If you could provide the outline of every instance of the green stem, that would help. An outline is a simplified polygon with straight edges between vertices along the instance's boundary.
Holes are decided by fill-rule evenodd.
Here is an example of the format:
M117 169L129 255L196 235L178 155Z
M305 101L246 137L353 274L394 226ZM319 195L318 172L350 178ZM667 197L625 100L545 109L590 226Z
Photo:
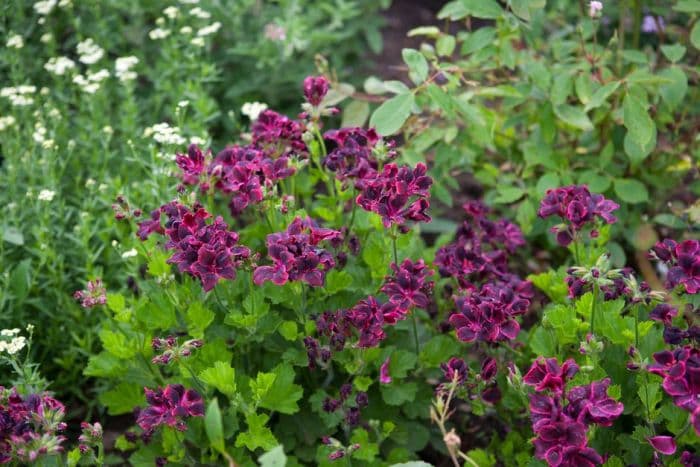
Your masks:
M635 317L635 349L639 350L639 332L638 328L639 320L639 306L638 304L635 308L634 319Z
M640 42L640 37L642 14L642 0L634 0L633 23L633 48L638 50Z
M624 50L625 34L625 26L623 17L623 13L627 10L627 0L621 0L619 3L619 11L618 38L618 43L616 61L616 67L618 76L621 76L623 72L622 61L622 54Z
M416 313L416 309L415 309L411 312L414 340L415 353L418 358L420 351L420 346L418 336L417 320Z
M393 253L394 263L398 268L399 264L398 262L397 247L397 242L396 233L392 231L392 243Z
M595 316L597 303L599 292L599 287L596 281L594 284L593 295L593 299L591 307L590 331L590 335L594 335L594 330Z

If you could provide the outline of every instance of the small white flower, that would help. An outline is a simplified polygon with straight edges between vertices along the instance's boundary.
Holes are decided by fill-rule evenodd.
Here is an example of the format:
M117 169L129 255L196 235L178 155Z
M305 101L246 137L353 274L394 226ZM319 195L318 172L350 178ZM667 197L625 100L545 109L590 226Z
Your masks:
M170 30L159 28L158 28L151 30L149 33L149 38L152 40L156 40L163 39L169 36L170 34Z
M193 30L190 26L184 26L179 30L180 34L187 35L188 35L192 34Z
M25 336L17 336L12 339L6 347L7 354L13 355L17 353L25 347L27 342Z
M187 100L182 100L178 102L177 105L178 108L184 108L188 106L189 105L189 101Z
M199 7L196 7L192 9L191 8L190 13L191 15L201 19L209 19L212 15L208 12Z
M19 334L20 330L19 328L16 328L12 329L4 329L0 330L0 336L2 336L11 337L16 335Z
M32 333L34 331L35 327L33 324L28 324L26 327L26 331L30 333Z
M71 0L60 0L58 4L59 8L67 8L73 5Z
M45 139L41 144L43 149L54 149L56 146L55 141L52 139Z
M190 143L193 144L200 146L204 145L206 142L207 141L203 138L197 137L198 136L194 136L190 138Z
M24 42L22 36L18 34L11 34L8 38L6 44L7 47L10 48L20 49L24 46Z
M96 183L96 181L94 179L90 178L88 178L85 183L85 187L91 187L95 185Z
M57 0L41 0L43 1L36 2L33 6L34 10L40 15L48 15L57 4Z
M138 254L137 250L134 248L131 249L126 251L121 254L122 258L128 258L137 256Z
M75 68L75 62L67 57L59 56L61 57L53 57L48 60L44 66L44 68L51 73L61 76L66 74L67 71Z
M102 132L108 135L110 135L114 133L114 131L112 127L108 125L102 128Z
M45 44L51 42L51 41L53 37L51 33L44 33L40 38L40 42L44 43Z
M135 72L131 71L131 68L136 65L139 61L138 57L132 56L128 56L126 57L120 57L115 60L115 75L120 81L124 82L136 79L137 76Z
M113 247L117 247L119 243L117 240L112 240L111 245Z
M44 189L39 192L37 199L41 201L45 201L49 202L53 200L55 196L55 192L50 190L49 190Z
M176 19L179 14L179 10L177 7L173 6L169 6L163 10L163 14L167 17L171 19Z
M267 104L259 102L247 102L243 104L241 110L242 114L247 116L251 121L257 120L258 116L264 111L268 108Z
M202 37L196 37L192 39L191 39L190 43L195 46L200 47L204 47L205 43L204 38Z
M108 188L107 184L102 183L98 186L98 190L102 192L103 192Z
M12 126L16 123L16 118L11 115L3 117L0 117L0 131L3 131L8 128Z
M100 46L95 43L93 39L89 38L77 44L76 49L79 55L79 59L82 63L89 64L93 64L100 60L104 55L104 50Z
M200 37L204 37L216 33L221 27L222 26L220 22L215 22L208 26L202 28L197 32L197 36Z

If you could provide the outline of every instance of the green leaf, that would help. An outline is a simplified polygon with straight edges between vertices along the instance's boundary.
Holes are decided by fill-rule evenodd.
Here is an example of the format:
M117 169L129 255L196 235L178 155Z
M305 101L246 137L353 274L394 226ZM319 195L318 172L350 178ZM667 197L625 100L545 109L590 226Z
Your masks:
M443 335L438 335L431 338L422 348L419 355L419 360L422 366L429 368L435 368L439 367L441 363L453 356L456 356L460 351L460 345L454 338Z
M216 361L213 366L202 371L198 377L208 385L212 386L224 394L230 397L234 397L236 390L235 373L235 369L230 366L230 364L222 361Z
M419 36L423 35L433 37L438 36L441 32L439 28L435 26L419 26L408 31L407 36L410 37Z
M396 383L388 385L381 385L381 391L383 400L389 405L395 406L399 406L406 403L413 402L415 398L417 390L417 385L413 382L402 382L399 384Z
M502 204L509 204L514 202L521 198L525 194L525 190L521 188L504 185L499 185L497 188L497 192L498 194L494 200L494 202Z
M117 293L108 293L107 296L106 303L109 309L116 314L118 314L124 310L126 305L125 297L121 294Z
M370 119L370 126L375 128L378 133L384 136L392 135L400 129L411 114L411 110L415 102L414 95L409 92L407 93L399 94L386 101L375 110Z
M465 56L481 50L491 44L492 44L496 36L496 30L492 27L483 27L471 33L469 33L463 41L460 52Z
M683 45L679 44L675 44L671 45L661 45L661 50L668 60L674 63L680 61L686 53L686 49Z
M328 295L332 295L342 291L347 290L351 286L353 282L353 278L348 272L344 271L340 271L335 268L326 275L326 282L324 290Z
M268 392L272 387L277 376L273 373L258 372L255 380L251 379L249 383L254 399L259 402Z
M586 104L584 108L586 112L599 107L603 105L612 94L618 89L620 85L620 81L614 81L603 86L597 89L593 94L590 99Z
M682 229L686 228L686 224L678 217L671 214L660 214L653 218L654 222L671 228L678 229Z
M213 321L215 317L215 313L205 307L203 303L196 301L191 303L186 313L185 318L189 333L192 337L200 339L204 337L204 333L208 327Z
M273 370L275 376L274 383L261 399L259 406L285 414L293 414L299 411L297 402L303 395L303 388L294 383L295 375L294 368L287 364L281 364Z
M533 352L534 352L538 355L554 355L556 351L556 339L553 333L540 326L536 326L533 331L530 332L529 337L529 345Z
M440 36L436 42L436 50L439 56L449 56L453 53L456 46L456 40L454 36L447 34Z
M373 462L379 453L379 448L377 444L370 442L368 431L363 428L359 428L354 430L351 437L351 444L358 444L360 447L352 453L352 457L361 460L371 463Z
M615 193L619 196L622 201L634 204L647 202L649 198L649 194L645 185L637 180L631 179L615 179L614 186Z
M555 188L560 186L560 177L556 173L552 172L547 172L539 179L536 185L536 190L539 195L544 195L547 190Z
M559 105L554 108L554 112L559 119L571 126L586 131L593 130L593 125L592 123L582 108L568 105Z
M250 413L245 417L248 428L246 432L239 434L235 443L235 447L245 447L252 451L259 448L269 450L278 445L278 443L271 431L266 425L269 419L268 414L260 414Z
M284 452L284 449L282 445L278 445L278 446L262 455L257 459L261 467L285 467L287 462L287 457Z
M578 331L582 323L580 319L576 317L575 313L572 307L564 305L554 305L546 309L542 319L543 326L553 329L556 333L559 344L574 344L579 342Z
M402 378L406 377L409 371L415 368L416 363L418 359L414 352L402 350L396 350L391 354L389 367L391 376L397 378Z
M503 14L503 10L496 0L461 0L462 3L468 11L470 15L478 18L491 19L495 19L499 17Z
M298 329L296 321L285 321L279 326L278 331L283 338L288 341L292 342L296 341L298 334Z
M370 113L370 106L368 102L356 100L351 102L343 109L341 127L361 127L365 125Z
M684 71L677 67L671 67L659 73L662 76L671 80L672 82L659 86L659 93L672 111L679 107L683 102L688 89L688 80Z
M680 0L677 4L673 6L673 10L681 12L690 13L700 12L700 0Z
M370 386L374 383L374 380L368 376L358 376L353 379L353 384L355 388L359 391L366 392Z
M637 97L628 92L623 102L624 125L627 129L633 141L640 146L644 146L648 144L655 135L656 129L654 124L647 111L645 104L640 101Z
M21 246L24 244L24 237L21 231L14 227L8 227L3 230L2 239L4 241L14 245Z
M109 415L119 415L132 412L135 407L143 405L145 402L144 390L142 385L135 383L122 382L114 388L99 395L99 400L101 404L107 407Z
M602 193L608 190L611 185L612 181L608 176L602 175L598 173L594 170L588 170L580 174L578 179L579 183L588 185L591 192Z
M214 397L208 405L205 413L204 422L205 430L211 446L219 452L225 452L225 441L223 431L223 424L221 412L218 404L218 400Z
M427 79L429 71L429 65L422 53L414 49L404 48L402 51L402 57L409 69L409 74L412 80L416 84L420 84Z
M550 93L551 101L554 106L565 104L569 95L570 95L573 89L573 80L572 75L568 72L562 72L554 78Z
M520 18L525 21L530 21L531 18L529 4L528 0L509 0L510 7L514 14Z
M453 0L453 1L446 3L437 14L437 19L449 19L453 21L457 21L465 17L469 14L469 10L463 4L460 0Z
M128 339L123 333L112 331L104 328L99 334L99 336L102 342L104 349L113 355L122 359L129 359L135 356L138 351L138 344L132 339Z
M695 48L700 50L700 21L696 21L695 24L690 33L690 41L691 43Z
M13 295L17 303L22 303L27 298L31 284L31 259L24 259L13 268L9 280L9 285Z
M628 131L624 138L624 149L631 163L635 165L640 164L645 158L649 156L656 146L657 142L656 131L651 139L647 144L642 146L637 143Z

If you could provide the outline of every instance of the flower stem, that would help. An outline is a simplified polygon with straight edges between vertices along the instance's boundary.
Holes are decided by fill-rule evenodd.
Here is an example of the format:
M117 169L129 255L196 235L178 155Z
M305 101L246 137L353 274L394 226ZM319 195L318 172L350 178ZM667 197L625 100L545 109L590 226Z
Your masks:
M393 253L394 263L398 268L398 264L397 245L397 241L396 234L394 231L392 234L392 241Z
M418 358L420 351L420 346L418 336L417 319L416 314L416 310L414 309L411 314L412 316L413 333L414 337L414 341L415 353Z
M594 284L593 295L593 299L591 307L590 330L590 334L594 336L594 330L595 316L597 303L599 292L599 287L596 281Z

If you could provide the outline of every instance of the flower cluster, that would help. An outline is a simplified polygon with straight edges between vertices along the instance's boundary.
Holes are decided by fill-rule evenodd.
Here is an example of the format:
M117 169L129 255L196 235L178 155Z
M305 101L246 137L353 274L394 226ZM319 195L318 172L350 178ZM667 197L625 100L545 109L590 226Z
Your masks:
M407 314L411 307L426 309L429 304L429 296L432 292L433 282L425 280L434 273L428 268L422 258L415 262L409 259L405 259L400 265L390 264L395 275L387 276L381 289L389 298L389 303L394 307L393 311L396 315L394 321L401 319Z
M86 290L82 290L76 291L73 295L75 299L80 301L83 308L91 308L98 305L104 305L106 302L106 289L103 284L101 279L99 277L93 281L88 281Z
M100 423L96 421L93 425L87 422L81 422L81 434L78 439L79 443L78 447L81 453L85 454L93 448L97 448L102 445L103 435L103 429Z
M520 327L515 317L525 313L528 309L530 304L529 300L518 295L512 289L489 283L476 290L472 290L467 296L457 297L455 301L458 311L450 316L449 322L457 331L457 337L464 342L470 342L477 340L492 343L516 338Z
M664 351L653 354L655 362L647 367L648 371L663 378L662 388L672 397L675 405L689 412L691 416L691 423L696 432L700 437L700 350L691 346L684 346L671 351Z
M471 373L467 363L462 359L453 357L448 361L441 364L441 368L445 381L437 386L437 393L445 395L449 393L466 389L469 399L473 398L472 394L480 392L482 400L489 403L497 403L501 398L501 392L495 379L498 371L496 359L489 357L485 357L482 363L481 369L479 373L474 375L470 378Z
M307 152L307 148L302 138L304 130L302 123L291 119L285 116L271 110L266 110L258 115L251 128L253 139L252 145L261 150L272 159L287 158L295 154L304 156Z
M407 166L398 167L395 163L385 164L382 171L377 173L372 177L366 177L358 187L362 190L356 199L357 204L365 210L379 214L382 218L383 225L388 228L395 224L403 231L407 230L406 221L422 222L430 222L431 218L426 212L429 207L430 188L433 179L426 175L427 171L425 164L420 163L413 169Z
M342 410L344 414L344 420L349 427L354 427L360 424L360 411L370 403L366 392L358 391L353 399L351 396L354 388L349 384L344 384L340 387L338 399L326 397L322 403L322 408L325 412L332 413Z
M229 230L220 215L211 224L205 221L212 216L198 204L191 209L177 202L172 202L161 207L159 212L151 213L151 220L140 222L138 234L144 240L153 232L163 232L169 239L165 246L175 252L168 262L177 265L180 272L186 272L200 280L205 291L211 290L221 278L235 280L236 270L250 255L250 249L237 245L238 233ZM165 213L168 217L165 230L160 225L160 213Z
M696 240L688 240L678 243L671 239L667 239L657 243L653 248L650 254L652 258L660 261L668 267L668 271L666 279L666 288L673 289L681 284L687 294L696 294L700 293L700 241Z
M27 345L27 338L19 335L21 329L15 328L11 329L4 329L0 330L0 354L5 352L9 355L15 355Z
M700 326L696 325L691 325L685 330L673 325L673 318L678 315L678 310L672 306L664 303L660 303L649 313L649 319L663 323L664 329L664 340L667 344L674 345L680 345L684 340L700 342Z
M558 216L566 222L552 228L552 232L556 233L557 242L563 246L568 246L574 239L578 233L588 225L593 225L598 218L609 224L615 223L618 219L611 213L618 209L619 205L599 194L591 194L586 185L574 185L548 190L541 203L538 213L539 217L544 218L552 216Z
M329 90L329 85L328 80L322 76L313 77L315 76L307 76L303 83L303 94L308 103L315 107L318 107Z
M609 397L606 392L611 382L608 378L585 385L572 387L567 392L566 383L573 378L580 368L571 358L560 366L555 358L540 358L533 363L528 373L522 378L524 383L535 388L536 393L530 395L530 407L532 426L536 436L534 441L536 457L545 461L551 466L571 467L592 466L603 463L603 459L598 452L588 446L587 432L590 425L610 426L614 420L620 416L624 408L622 404Z
M169 336L165 338L159 338L157 337L152 339L152 346L153 350L160 353L151 359L153 364L167 365L168 364L179 359L189 357L194 349L202 348L203 344L203 341L198 339L191 339L186 341L179 345L175 336Z
M403 316L396 313L394 305L390 302L381 304L373 295L359 301L355 306L344 313L344 318L359 334L359 339L357 346L361 348L376 347L386 336L384 329L384 324L395 324L398 319L403 319Z
M290 224L285 232L274 233L267 236L268 255L274 264L256 268L253 275L254 282L259 285L269 280L278 285L282 285L289 281L303 281L312 286L318 287L323 285L326 273L335 266L335 260L329 252L318 245L321 241L339 242L342 234L337 230L319 228L314 221L309 218L296 217Z
M361 185L362 181L375 177L378 169L378 162L373 152L381 139L374 129L352 128L345 128L337 130L331 130L323 134L328 153L323 160L323 166L335 173L337 179L346 184L351 181Z
M532 295L528 291L531 287L528 282L523 282L508 272L508 255L513 253L525 244L525 240L521 231L516 225L504 219L493 221L488 218L489 210L482 202L474 201L463 205L464 210L468 217L457 230L454 242L440 248L436 254L435 262L442 277L454 277L461 287L467 289L474 288L476 283L487 281L496 282L512 283L524 295Z
M19 394L15 388L9 389L0 387L0 463L6 463L14 461L23 464L32 463L43 456L51 456L60 454L63 450L62 444L65 439L60 433L65 430L66 425L63 421L65 410L63 404L47 394L34 394L24 397Z
M187 427L185 421L187 417L204 416L204 404L201 396L193 389L185 389L182 385L174 384L154 390L144 387L148 407L138 412L137 423L144 431L147 436L151 434L161 425L167 425L175 428L180 431L185 431Z

